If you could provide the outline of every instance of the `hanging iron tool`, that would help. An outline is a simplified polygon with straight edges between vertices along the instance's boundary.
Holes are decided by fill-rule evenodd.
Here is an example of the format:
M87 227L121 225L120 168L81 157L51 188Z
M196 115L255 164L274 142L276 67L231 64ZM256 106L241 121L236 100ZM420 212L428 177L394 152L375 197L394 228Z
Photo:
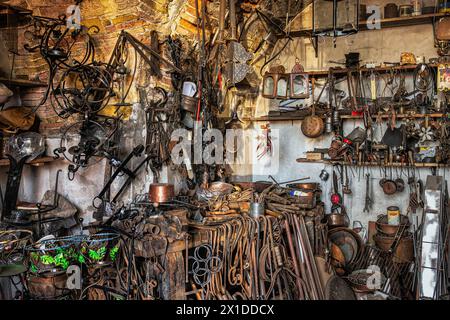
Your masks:
M236 5L236 0L229 0L230 23L231 33L231 37L228 44L227 51L227 60L224 66L224 75L226 79L227 83L227 87L232 87L244 80L248 73L249 73L254 69L246 63L254 56L246 50L241 43L238 42L237 37Z
M366 188L365 203L364 207L363 212L370 212L373 202L372 198L370 196L370 173L367 173L366 176Z
M346 166L344 166L344 173L345 177L343 177L344 181L342 188L343 193L349 195L353 194L352 193L352 191L350 187L349 180L348 171L348 167Z
M93 200L92 204L94 208L101 210L109 207L116 202L118 198L123 192L127 186L131 183L131 180L135 178L138 171L144 164L150 160L150 158L148 155L135 169L131 170L126 166L132 158L140 156L144 150L144 145L139 145L122 161L115 159L109 159L117 168L109 180L105 185L101 191ZM112 184L119 175L120 174L125 174L129 177L127 179L113 198L110 203L107 198L105 200L105 196L109 191Z
M44 139L40 134L32 132L26 132L10 138L8 141L6 148L6 155L10 162L4 199L4 205L2 209L2 219L10 219L12 211L16 209L19 190L22 174L23 167L26 161L35 159L45 151L45 144Z

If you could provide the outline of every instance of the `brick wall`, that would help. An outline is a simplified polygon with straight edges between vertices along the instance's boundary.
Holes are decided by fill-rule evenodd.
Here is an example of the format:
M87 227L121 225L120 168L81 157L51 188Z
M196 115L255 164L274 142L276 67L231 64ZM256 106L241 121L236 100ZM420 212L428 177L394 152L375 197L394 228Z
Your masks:
M99 33L94 36L97 61L108 61L116 41L121 30L125 30L132 34L138 39L148 44L150 31L154 30L158 31L160 40L169 34L181 39L186 47L189 47L196 38L197 30L195 24L195 7L194 0L185 1L181 0L84 0L81 5L82 24L88 27L95 26L99 27ZM19 33L19 46L21 55L16 59L15 70L15 75L22 78L26 77L31 80L47 81L48 77L47 72L48 66L38 53L29 53L23 49L25 28L20 28ZM68 6L75 1L63 0L12 0L8 4L21 6L33 10L33 15L55 17L65 13ZM41 132L48 135L57 134L65 120L59 118L55 113L49 102L48 102L38 110L38 114L42 121L41 126ZM21 89L23 104L27 106L34 106L38 104L45 92L45 88ZM152 85L157 85L167 88L171 87L170 74L166 73L167 67L161 66L163 73L163 78L152 81ZM167 56L167 51L163 46L160 53ZM82 47L75 46L72 51L82 50ZM131 97L137 99L136 95Z

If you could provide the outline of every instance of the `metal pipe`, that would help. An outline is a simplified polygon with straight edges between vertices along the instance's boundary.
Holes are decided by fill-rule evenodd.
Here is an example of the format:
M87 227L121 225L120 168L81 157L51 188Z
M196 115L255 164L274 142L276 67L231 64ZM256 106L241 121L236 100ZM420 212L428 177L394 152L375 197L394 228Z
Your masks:
M296 282L300 299L304 299L304 297L302 289L302 284L300 280L301 274L300 276L300 271L294 248L292 238L292 236L289 224L286 218L284 221L287 237L289 248L292 258L294 266L294 272L296 276Z

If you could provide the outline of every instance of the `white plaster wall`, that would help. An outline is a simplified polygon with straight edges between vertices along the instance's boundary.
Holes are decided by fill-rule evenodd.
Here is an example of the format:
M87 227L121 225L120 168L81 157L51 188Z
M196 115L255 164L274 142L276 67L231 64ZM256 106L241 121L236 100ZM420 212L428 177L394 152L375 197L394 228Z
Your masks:
M58 161L45 164L37 167L25 165L22 176L19 194L19 201L25 201L35 203L41 201L44 194L49 189L54 190L57 170L61 170L59 181L58 192L74 204L79 210L80 215L84 220L83 224L89 224L92 220L92 215L96 209L91 205L93 200L103 188L106 159L95 162L94 160L88 167L79 169L73 181L68 180L68 161ZM134 104L132 117L122 125L121 143L122 151L121 160L136 146L144 143L145 129L141 121L145 121L142 109L139 104ZM124 193L120 200L127 204L135 195L147 192L150 184L153 180L152 170L146 170L145 165L140 171L137 177ZM46 138L46 155L53 156L53 149L60 146L60 138ZM160 176L160 182L167 182L169 176L177 180L177 175L164 166ZM7 177L7 167L0 167L0 182L4 193ZM113 197L126 178L126 174L116 180L111 189L111 194ZM131 160L128 167L133 168L145 158L143 156Z
M287 71L291 70L295 62L295 58L298 57L306 70L326 70L332 66L338 66L329 62L329 60L339 60L344 61L346 53L350 51L360 52L363 63L370 62L399 62L401 52L412 52L418 56L424 56L428 59L437 56L433 41L432 24L407 27L403 27L365 32L361 32L355 35L337 39L335 49L331 38L324 38L319 41L319 54L316 59L313 48L308 39L296 39L290 43L279 58L279 62L286 67ZM311 181L320 181L319 176L320 171L325 168L330 174L330 178L327 183L322 182L323 198L328 212L330 207L331 183L332 166L321 164L297 163L296 158L305 157L305 152L314 148L329 148L331 136L323 136L317 139L308 139L300 131L301 121L274 121L270 123L273 130L279 130L280 141L276 142L280 144L280 170L274 177L280 182L302 177L311 177ZM385 213L388 206L397 204L405 214L408 203L408 186L403 193L390 196L385 196L378 184L379 180L383 175L378 167L358 170L354 169L353 173L349 170L351 188L354 194L345 197L344 202L351 220L360 220L366 227L369 220L374 220L378 214ZM365 185L364 173L371 173L372 197L375 201L371 213L364 213ZM261 97L257 100L255 115L260 116L264 115L278 103ZM346 120L344 127L344 133L349 133L355 127L363 124L358 120ZM430 173L430 169L417 169L416 173L425 183L426 177ZM268 176L254 176L252 181L263 180L268 180ZM440 174L446 176L447 170L440 169ZM284 40L279 40L278 47L282 46ZM402 177L406 183L407 178L404 174ZM382 5L386 3L382 1L378 2ZM259 121L256 125L263 124ZM398 4L404 3L399 0Z

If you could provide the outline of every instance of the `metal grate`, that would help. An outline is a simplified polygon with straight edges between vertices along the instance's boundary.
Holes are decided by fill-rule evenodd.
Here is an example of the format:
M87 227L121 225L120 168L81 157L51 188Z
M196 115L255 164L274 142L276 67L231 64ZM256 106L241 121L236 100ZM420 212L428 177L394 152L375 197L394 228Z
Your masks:
M410 295L413 293L415 283L415 267L414 263L408 262L398 263L394 262L394 257L396 261L402 261L397 257L392 254L393 253L383 251L373 246L366 246L358 258L351 267L352 270L356 270L367 269L371 266L377 266L382 274L386 277L386 281L380 291L388 295L394 299L401 299L414 298Z

